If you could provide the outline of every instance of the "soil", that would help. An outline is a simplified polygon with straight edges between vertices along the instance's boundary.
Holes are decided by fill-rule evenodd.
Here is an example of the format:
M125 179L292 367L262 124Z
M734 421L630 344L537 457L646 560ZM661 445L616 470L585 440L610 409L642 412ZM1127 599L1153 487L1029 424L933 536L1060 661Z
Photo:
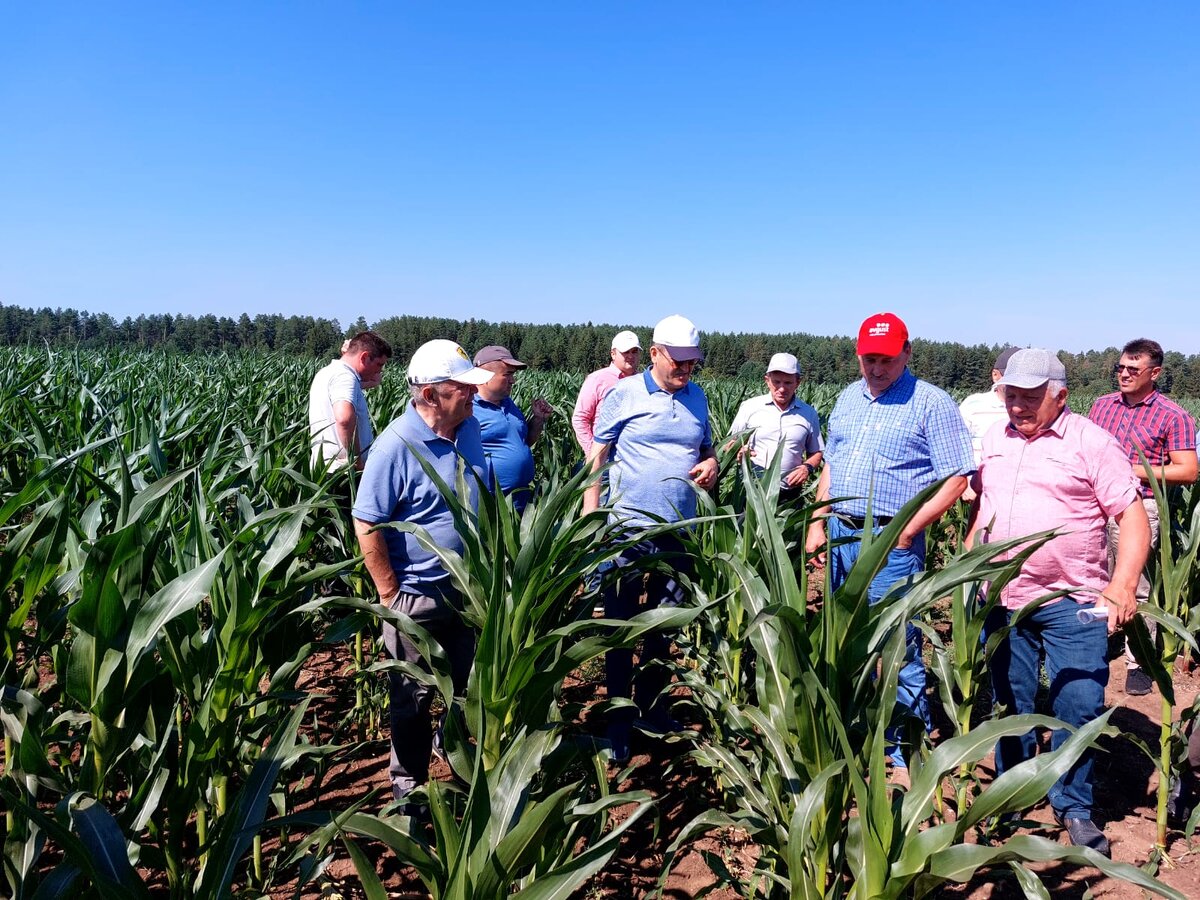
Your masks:
M707 774L689 761L686 743L644 740L635 746L629 769L609 772L623 789L643 789L659 797L658 820L646 817L628 834L617 857L575 895L580 898L643 897L655 889L663 867L664 852L688 821L716 802ZM1104 739L1096 770L1096 819L1111 840L1114 859L1143 867L1152 856L1156 832L1155 818L1157 779L1153 764L1126 734L1155 749L1159 733L1160 699L1157 689L1140 698L1124 694L1124 660L1113 661L1106 703L1115 710L1110 721L1123 735ZM718 830L695 840L675 859L662 896L676 900L694 897L715 883L714 866L742 875L752 869L757 851L744 833ZM379 810L387 799L387 748L383 739L358 745L352 757L333 763L323 780L302 799L305 805L330 809L343 808L375 789L379 798L367 808ZM1095 870L1047 864L1035 867L1055 898L1130 900L1146 896L1139 888L1107 877ZM1159 865L1157 876L1189 897L1200 897L1200 838L1189 843L1181 833L1172 832L1166 858ZM341 715L342 684L349 685L348 666L323 653L311 661L301 686L326 692L330 697L318 703L318 722ZM998 868L966 884L945 887L942 896L975 900L1023 897L1014 877ZM426 897L420 882L385 849L364 844L368 852L375 851L376 870L392 897ZM340 855L326 872L321 886L300 894L308 898L363 897L362 890L345 851L339 847ZM1026 819L1042 824L1025 830L1066 842L1045 802L1027 814ZM1179 672L1175 682L1178 705L1189 706L1200 688L1196 672ZM601 693L595 681L570 681L565 689L568 700L583 701ZM727 887L704 895L722 900L739 896ZM448 769L434 757L433 777L449 777ZM275 894L280 898L294 896L294 883ZM985 777L991 773L990 757L983 766Z

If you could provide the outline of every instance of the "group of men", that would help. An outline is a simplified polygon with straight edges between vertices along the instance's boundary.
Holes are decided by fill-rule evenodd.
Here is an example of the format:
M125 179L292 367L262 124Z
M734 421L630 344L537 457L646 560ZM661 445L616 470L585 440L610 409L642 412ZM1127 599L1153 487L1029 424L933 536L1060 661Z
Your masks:
M1072 727L1100 715L1108 678L1107 638L1130 620L1149 588L1142 571L1157 527L1150 479L1173 485L1196 481L1196 427L1189 415L1157 390L1163 360L1161 346L1144 338L1126 344L1116 369L1119 391L1096 400L1088 418L1069 410L1065 367L1050 350L1009 348L998 357L992 375L995 390L967 398L961 410L944 391L913 376L908 365L913 350L905 322L890 312L863 321L855 346L862 378L841 391L822 437L816 411L795 396L802 370L792 354L776 354L767 366L765 394L742 403L729 434L760 473L778 458L781 502L797 497L810 477L819 474L805 548L813 563L827 565L834 590L844 584L865 530L880 531L921 491L940 483L911 517L868 592L872 604L894 595L925 567L925 530L964 496L971 502L968 546L1054 530L1001 593L999 605L1012 627L990 662L995 698L1012 713L1032 712L1044 654L1054 715ZM418 349L408 369L411 405L375 440L336 403L361 396L361 390L338 393L323 432L314 411L314 453L344 447L346 458L365 463L353 516L366 564L382 601L424 625L447 647L458 680L470 669L470 637L456 618L449 575L410 535L376 526L396 519L423 525L443 547L462 548L447 509L416 457L422 456L451 484L458 459L523 504L534 480L529 450L551 408L537 399L528 422L511 400L512 375L524 365L502 347L483 348L473 361L452 341L432 341ZM589 484L584 512L598 509L605 489L611 517L634 535L651 525L694 517L698 491L715 487L718 468L706 395L691 375L704 357L694 323L675 314L655 326L648 365L639 376L641 345L634 332L621 332L611 342L611 365L587 377L571 420L588 465L608 475ZM671 644L667 634L644 639L636 680L631 651L615 651L605 660L608 697L633 699L608 715L613 760L628 759L634 726L649 732L673 730L664 660ZM427 690L414 681L392 674L392 791L399 800L427 777L430 746ZM640 608L679 602L678 579L657 572L647 579L627 564L654 552L673 560L675 576L689 568L676 537L659 534L628 549L604 598L608 617L629 618ZM1050 803L1073 843L1108 853L1108 841L1092 819L1092 757L1087 752L1050 790ZM920 630L909 623L897 703L929 726ZM1031 756L1036 746L1033 733L999 742L995 756L999 773ZM336 361L366 380L374 346L355 343ZM398 659L418 659L406 637L387 627L387 649ZM898 730L890 733L893 771L902 776L906 761ZM1131 667L1125 689L1134 694L1149 691L1144 674ZM1066 594L1018 617L1016 611L1056 590ZM1083 624L1076 614L1086 608L1106 611L1107 618Z

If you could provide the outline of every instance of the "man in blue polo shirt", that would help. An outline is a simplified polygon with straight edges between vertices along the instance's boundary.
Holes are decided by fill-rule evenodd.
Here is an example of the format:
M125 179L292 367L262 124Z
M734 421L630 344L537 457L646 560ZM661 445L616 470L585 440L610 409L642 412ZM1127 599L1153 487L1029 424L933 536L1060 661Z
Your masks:
M858 556L860 545L855 539L867 528L882 529L918 492L944 478L949 479L909 522L884 566L868 588L868 599L874 605L899 581L923 571L925 560L925 528L944 514L961 496L975 468L970 434L955 403L944 391L916 378L907 367L912 350L906 325L892 313L879 313L862 322L856 347L862 379L848 386L840 395L829 419L823 468L815 499L843 498L811 521L805 548L820 564L828 536L834 540L851 539L834 547L830 554L832 587L840 587ZM920 630L910 622L907 632L907 661L899 676L898 699L929 726ZM906 765L898 747L893 749L891 759L898 768ZM869 496L874 523L865 521Z
M475 354L474 365L492 373L490 380L480 386L474 405L474 414L480 425L484 449L491 463L496 480L503 494L510 497L518 511L522 511L531 498L535 467L531 448L541 434L546 419L553 409L541 396L534 400L528 420L510 397L516 372L526 367L525 363L515 359L506 347L494 345L483 348Z
M465 687L473 656L473 636L456 611L456 592L437 555L421 546L414 535L393 529L374 529L383 522L402 521L421 526L438 546L461 552L463 546L448 506L438 487L420 463L423 458L452 489L457 483L460 464L469 466L484 484L491 484L491 470L483 450L478 423L472 416L472 402L478 386L491 378L491 373L473 366L463 349L450 340L428 341L414 353L407 372L412 399L402 415L392 421L374 443L360 482L352 514L365 565L383 604L410 617L429 632L450 657L456 691ZM432 740L430 709L433 690L410 677L395 671L389 672L391 752L389 771L394 798L399 800L427 779ZM384 623L384 644L393 659L425 665L416 646L390 624ZM479 487L469 473L465 480L469 506L477 508Z
M702 358L698 331L688 319L674 314L660 321L653 332L649 366L642 375L621 379L603 400L595 422L592 467L597 471L610 460L609 489L613 507L611 518L634 531L662 521L679 521L696 515L696 487L707 490L715 484L718 467L713 448L707 399L700 386L690 383L693 368ZM668 656L670 641L665 634L649 634L643 639L642 668L632 693L649 731L673 730L669 699L662 695L668 680L664 667L653 663ZM605 593L605 612L609 618L629 619L636 614L643 587L642 573L636 570ZM605 656L608 698L631 697L632 650L614 650ZM623 708L610 714L609 733L614 761L627 761L634 711ZM679 541L666 535L639 544L616 561L619 572L626 570L632 561L653 553L679 553ZM675 601L676 583L661 573L653 573L646 588L647 609ZM601 486L598 481L589 486L584 499L585 514L599 506ZM681 556L675 564L677 571L688 564Z

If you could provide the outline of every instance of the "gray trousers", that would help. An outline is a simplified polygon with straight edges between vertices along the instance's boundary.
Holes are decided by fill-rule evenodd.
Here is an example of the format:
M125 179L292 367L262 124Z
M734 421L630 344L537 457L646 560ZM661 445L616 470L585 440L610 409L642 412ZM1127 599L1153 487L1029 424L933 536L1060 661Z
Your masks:
M430 708L436 690L400 672L392 671L389 675L390 777L394 799L401 799L417 786L427 782L433 736ZM461 693L465 688L474 655L474 634L451 605L442 599L402 592L391 602L391 609L406 614L427 631L449 657L455 693ZM390 624L384 622L383 633L385 648L392 659L415 663L428 672L429 667L410 638Z

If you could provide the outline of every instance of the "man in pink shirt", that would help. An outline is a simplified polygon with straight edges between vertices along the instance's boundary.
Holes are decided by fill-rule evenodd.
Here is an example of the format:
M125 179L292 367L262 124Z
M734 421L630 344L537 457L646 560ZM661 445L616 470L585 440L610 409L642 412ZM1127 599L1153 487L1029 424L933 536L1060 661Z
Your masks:
M979 466L972 483L978 498L972 513L966 544L1005 540L1052 529L1059 532L1027 559L1019 575L1004 587L1000 600L1012 629L989 660L995 700L1015 714L1032 713L1039 680L1039 654L1044 653L1053 715L1076 728L1101 715L1108 678L1107 637L1129 620L1136 610L1136 586L1149 549L1149 527L1136 480L1123 450L1105 430L1068 409L1065 368L1051 351L1033 348L1015 352L998 384L1004 386L1009 423L984 435ZM1066 827L1072 843L1109 854L1109 841L1092 820L1093 754L1089 751L1051 787L1048 796L1058 821ZM1022 737L1001 739L995 753L998 774L1033 756L1037 746L1031 731ZM1123 534L1110 576L1107 555L1107 519L1117 519ZM1070 593L1015 619L1016 612L1036 599L1059 589ZM1108 618L1081 624L1077 611L1089 608L1106 609ZM1052 736L1052 749L1060 746L1068 734L1058 729Z
M626 330L618 333L613 339L610 352L611 364L605 368L591 373L584 381L572 415L572 426L586 459L590 457L593 444L593 429L600 403L619 380L637 373L640 362L641 350L638 337L634 332Z

